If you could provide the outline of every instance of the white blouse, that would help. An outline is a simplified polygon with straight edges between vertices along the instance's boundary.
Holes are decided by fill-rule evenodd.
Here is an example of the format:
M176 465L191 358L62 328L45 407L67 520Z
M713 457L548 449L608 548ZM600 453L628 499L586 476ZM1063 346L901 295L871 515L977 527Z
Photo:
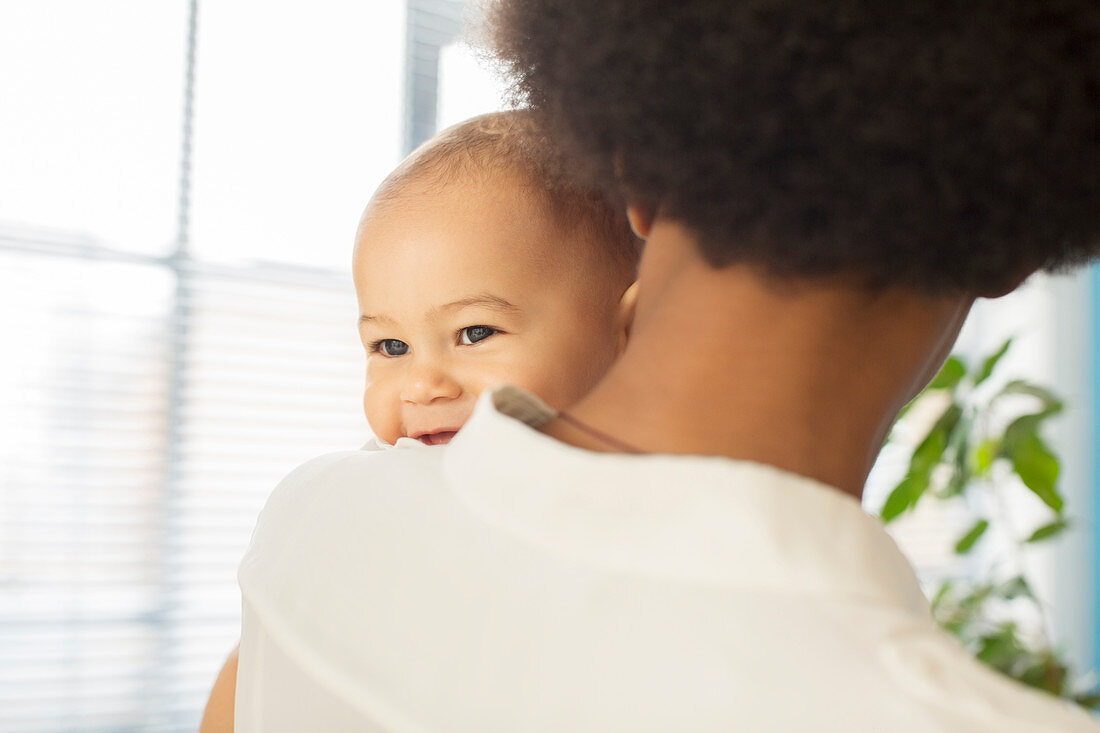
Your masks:
M532 429L554 415L537 398L512 386L484 393L470 421L449 445L415 450L351 451L324 456L299 467L277 487L259 518L239 575L244 604L236 703L236 731L547 732L629 731L1004 732L1100 731L1089 716L1070 705L1028 689L982 667L934 627L914 573L889 537L852 497L826 485L764 465L718 457L594 453L562 444Z

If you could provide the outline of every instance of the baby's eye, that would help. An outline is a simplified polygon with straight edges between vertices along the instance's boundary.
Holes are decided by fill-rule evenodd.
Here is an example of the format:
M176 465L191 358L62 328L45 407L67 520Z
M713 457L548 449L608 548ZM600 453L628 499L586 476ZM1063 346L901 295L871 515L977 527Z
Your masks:
M374 350L379 352L386 356L393 357L405 355L408 351L409 347L406 343L396 339L382 339L374 344Z
M460 344L465 345L471 345L481 341L491 336L497 332L495 328L480 325L463 328L460 333Z

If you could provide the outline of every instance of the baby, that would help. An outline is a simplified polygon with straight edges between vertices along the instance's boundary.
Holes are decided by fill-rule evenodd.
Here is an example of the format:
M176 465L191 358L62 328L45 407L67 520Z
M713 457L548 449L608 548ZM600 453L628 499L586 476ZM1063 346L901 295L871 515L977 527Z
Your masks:
M367 206L357 232L353 272L360 313L359 332L367 354L364 410L376 438L367 448L387 447L408 438L430 446L447 443L467 420L481 391L505 381L536 393L553 408L565 409L591 389L623 349L632 316L638 248L624 212L599 194L570 183L555 162L554 152L529 113L513 111L478 116L444 131L417 149L382 183Z
M531 390L554 408L565 409L594 386L624 347L632 316L639 243L622 211L601 195L570 183L556 164L552 148L528 113L513 111L479 116L446 130L416 150L381 184L366 208L357 232L353 271L360 313L359 330L367 355L364 409L376 437L366 448L447 444L469 417L480 392L497 383L507 382ZM238 653L233 651L219 675L200 729L205 733L232 729Z

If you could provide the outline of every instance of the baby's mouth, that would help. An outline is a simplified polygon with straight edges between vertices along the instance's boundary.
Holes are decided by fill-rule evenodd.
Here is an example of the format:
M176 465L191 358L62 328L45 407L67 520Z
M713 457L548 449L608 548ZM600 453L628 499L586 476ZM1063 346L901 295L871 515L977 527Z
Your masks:
M442 445L450 442L453 437L457 433L457 429L442 429L437 431L421 433L411 436L426 445Z

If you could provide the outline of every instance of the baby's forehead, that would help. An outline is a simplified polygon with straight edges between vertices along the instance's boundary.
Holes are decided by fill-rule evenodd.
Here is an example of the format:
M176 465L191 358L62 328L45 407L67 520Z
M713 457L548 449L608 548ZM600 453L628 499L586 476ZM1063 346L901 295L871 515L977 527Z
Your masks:
M371 311L415 314L473 293L492 293L521 306L535 302L550 303L571 299L594 304L621 293L632 280L626 276L615 276L596 247L609 245L588 241L581 228L564 229L555 226L522 186L509 182L484 185L451 186L444 191L406 191L366 218L357 247L355 273L360 302Z
M495 167L464 172L460 175L416 175L398 181L374 197L364 212L360 227L359 246L370 245L362 236L367 224L385 223L391 220L413 223L448 218L455 223L455 236L473 231L489 236L499 233L512 233L514 245L549 253L584 248L569 253L574 260L586 251L612 243L592 242L593 227L586 225L585 217L571 208L566 198L542 186L540 182L519 169ZM514 237L516 228L524 230L524 236Z
M586 267L586 244L577 233L562 231L537 203L514 187L484 186L451 186L446 192L402 197L389 202L366 217L357 244L357 257L369 258L381 275L396 263L405 263L411 268L405 276L413 277L417 271L450 267L454 277L533 269L562 278L566 273L560 271Z
M544 266L568 265L576 276L599 276L632 281L638 258L637 240L632 235L624 213L607 196L572 179L562 167L553 146L533 117L518 110L474 118L445 131L420 147L386 178L365 210L359 233L369 224L390 217L433 220L452 211L455 226L491 237L501 234L512 237L516 246L522 244L526 253L544 261ZM457 237L454 246L476 246L477 242ZM371 243L358 236L357 254Z

